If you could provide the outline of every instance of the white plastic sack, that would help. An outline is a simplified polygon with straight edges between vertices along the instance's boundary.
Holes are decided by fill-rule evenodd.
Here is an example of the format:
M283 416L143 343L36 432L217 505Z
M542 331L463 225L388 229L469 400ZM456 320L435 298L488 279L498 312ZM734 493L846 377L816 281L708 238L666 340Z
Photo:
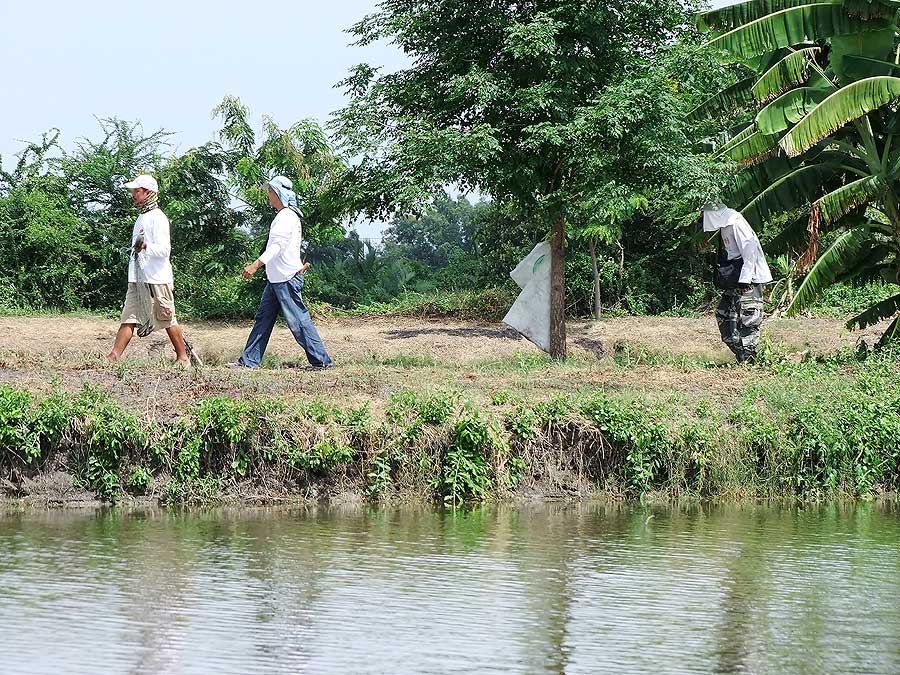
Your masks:
M549 242L542 242L512 270L511 277L522 290L512 307L502 321L516 330L544 351L549 353L550 331L550 285L551 251Z

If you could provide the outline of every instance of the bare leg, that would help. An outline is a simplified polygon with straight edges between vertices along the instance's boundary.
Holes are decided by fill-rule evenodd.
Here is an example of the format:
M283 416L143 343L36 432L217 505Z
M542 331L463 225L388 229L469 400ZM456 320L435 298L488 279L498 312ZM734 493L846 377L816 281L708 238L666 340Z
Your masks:
M188 363L189 359L182 331L180 326L176 325L166 329L166 331L175 350L176 354L176 362L181 362Z
M112 351L106 357L110 363L114 363L118 361L132 338L135 330L135 324L121 324L117 333Z

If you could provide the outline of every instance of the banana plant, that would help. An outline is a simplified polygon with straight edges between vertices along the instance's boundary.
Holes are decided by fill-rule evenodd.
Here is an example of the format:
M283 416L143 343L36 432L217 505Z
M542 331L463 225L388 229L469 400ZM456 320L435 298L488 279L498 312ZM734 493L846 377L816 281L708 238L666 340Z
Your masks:
M776 280L771 289L770 296L777 312L781 312L783 308L791 305L795 294L794 286L797 274L797 268L796 264L788 254L782 254L775 257L770 264Z
M699 28L708 34L707 48L718 50L744 72L737 82L700 105L692 114L695 119L721 120L723 128L715 152L740 166L726 199L756 227L780 227L775 239L788 251L805 238L795 266L806 275L787 306L786 313L793 316L808 307L828 285L841 281L879 277L896 282L900 279L900 102L900 0L750 0L703 13L698 20ZM900 339L899 296L874 305L848 323L849 328L865 326L895 317L883 340ZM825 252L819 253L820 237L831 243Z

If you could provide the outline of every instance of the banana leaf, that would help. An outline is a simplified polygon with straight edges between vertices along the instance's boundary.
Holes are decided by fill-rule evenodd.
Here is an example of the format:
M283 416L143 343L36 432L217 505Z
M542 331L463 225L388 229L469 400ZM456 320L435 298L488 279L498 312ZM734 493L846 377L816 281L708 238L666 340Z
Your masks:
M710 48L728 51L742 58L749 58L781 48L831 37L887 28L890 24L884 20L865 21L858 17L850 16L841 5L830 2L816 2L793 7L772 13L737 27L715 38L707 43Z
M823 101L785 135L779 144L789 156L796 156L849 122L855 120L872 111L900 99L900 78L882 76L862 80L843 87Z
M759 228L775 215L792 211L818 199L823 190L823 184L839 170L836 166L827 164L802 167L781 178L762 192L742 210L742 214L755 228Z
M793 159L782 155L772 157L764 162L746 166L735 175L733 181L725 195L726 201L733 208L741 210L752 200L778 180L805 165L829 163L833 164L856 165L855 161L839 151L827 151L824 144L815 146L802 156ZM864 166L859 167L865 171Z
M750 0L703 13L698 18L698 28L704 32L720 32L729 31L737 27L751 22L778 11L793 7L809 4L810 0ZM834 4L839 4L841 0L835 0Z
M895 340L900 339L900 315L893 320L893 321L888 328L883 334L878 343L878 347L883 347Z
M704 101L688 114L688 120L695 121L721 116L732 112L755 101L750 90L755 81L755 77L749 77L734 84Z
M847 273L836 278L836 283L850 283L885 282L885 273L891 266L891 261L893 257L893 251L888 245L881 243L876 243L862 253L854 268Z
M870 245L872 233L867 227L850 230L841 235L818 260L806 276L786 311L788 316L794 316L812 304L825 288L833 284L838 277L846 274L851 270L863 251Z
M747 140L752 135L757 131L752 123L748 123L745 128L738 133L734 135L717 150L716 156L725 156L731 149Z
M832 49L829 57L831 66L842 85L872 77L892 75L893 70L881 60L888 58L893 51L894 45L894 31L889 28L881 31L869 31L833 37L831 41ZM861 56L868 60L859 60Z
M865 20L882 19L895 20L900 4L894 0L843 0L842 5L849 15L859 17Z
M754 199L771 184L800 167L800 160L781 156L772 158L768 161L744 168L734 177L733 182L725 197L727 204L738 210L742 210L748 203Z
M855 55L847 55L845 60L856 63L854 62L869 64L873 66L878 66L897 74L900 70L900 64L890 61Z
M825 221L833 224L854 209L864 204L884 192L886 185L882 177L877 175L863 178L850 183L824 196L816 202Z
M739 135L743 134L748 135L754 131L754 122L751 120L749 121L742 122L724 131L719 135L720 141L725 144L731 143L736 140Z
M726 156L734 161L746 164L752 164L769 158L779 150L778 136L766 136L757 131L753 131L745 136L745 132L741 134L742 138L738 142L729 144L719 152L717 156Z
M766 71L752 87L751 91L756 100L762 103L774 99L787 90L806 82L809 77L809 66L821 51L819 47L811 47L789 53Z
M755 122L757 129L765 135L772 135L779 134L801 120L828 96L828 92L818 89L804 87L787 92L775 100L760 111L757 115Z
M765 248L766 253L776 255L790 253L792 257L797 257L798 251L805 247L806 243L807 228L809 219L809 213L805 212L800 217L790 222L774 237L766 243Z
M789 47L781 48L757 56L749 57L738 56L737 60L748 68L758 78L760 74L767 71L788 55L800 49L808 48L818 46L814 44L800 44Z

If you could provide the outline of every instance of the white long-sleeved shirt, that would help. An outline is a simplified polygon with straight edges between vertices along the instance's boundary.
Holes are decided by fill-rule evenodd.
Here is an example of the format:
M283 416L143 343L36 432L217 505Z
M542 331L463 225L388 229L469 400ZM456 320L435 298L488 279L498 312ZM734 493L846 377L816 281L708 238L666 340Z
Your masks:
M273 283L281 283L289 280L295 276L302 265L300 246L302 239L302 226L299 216L292 210L288 208L283 208L277 214L271 225L266 248L259 259L266 267L266 274L269 281Z
M729 259L743 257L743 264L739 280L739 284L751 284L770 283L773 278L757 235L750 226L741 218L720 229L723 244Z
M157 208L138 216L133 229L132 249L138 238L142 237L148 247L137 256L143 275L143 282L154 284L173 284L173 273L170 261L171 246L170 235L170 224L165 214ZM135 259L133 251L129 261L128 276L128 282L137 282L134 265Z

